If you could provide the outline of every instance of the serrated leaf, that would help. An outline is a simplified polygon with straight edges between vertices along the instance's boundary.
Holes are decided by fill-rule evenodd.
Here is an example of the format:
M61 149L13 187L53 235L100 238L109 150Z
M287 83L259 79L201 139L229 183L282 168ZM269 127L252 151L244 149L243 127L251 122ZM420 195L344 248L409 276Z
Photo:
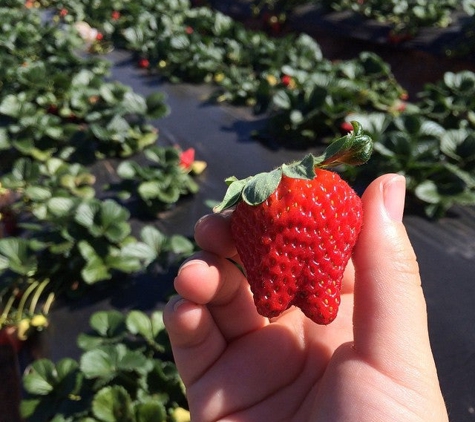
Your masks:
M260 173L250 179L244 187L242 191L242 199L250 205L257 205L265 201L277 188L282 177L282 169L278 168L268 173Z
M29 393L37 395L46 395L54 390L54 380L56 376L56 369L54 363L47 359L39 359L32 364L26 373L23 378L23 386Z
M51 198L52 193L51 193L50 189L38 186L28 186L25 190L25 195L34 201L45 201L50 198Z
M441 197L438 192L436 184L430 180L425 180L416 187L414 192L417 197L423 201L432 204L437 204L441 202Z
M36 272L38 263L35 253L30 253L28 240L21 238L16 238L10 237L0 239L0 271L2 270L9 269L21 275L30 276Z
M80 367L87 378L100 378L109 379L114 376L117 366L117 362L118 358L117 354L117 350L115 346L103 346L100 348L87 351L80 357Z
M113 337L118 335L124 331L125 325L125 316L121 312L114 310L109 311L99 311L93 314L90 319L90 325L96 332L105 337Z
M126 319L126 324L128 329L131 333L136 335L139 334L146 338L154 339L154 335L150 318L144 313L138 310L134 310L129 312Z
M164 405L160 402L155 399L150 398L145 401L136 405L135 408L136 422L154 422L165 421L167 418L167 413Z
M134 256L131 256L124 253L123 254L122 249L118 255L110 255L106 257L105 262L106 266L111 269L119 271L128 274L138 271L142 269L142 264L141 260Z
M194 244L189 240L185 237L180 235L172 235L169 239L169 247L172 253L180 255L185 254L191 254L194 250Z
M162 249L163 245L167 238L166 235L156 228L152 226L148 225L149 226L144 226L141 230L140 234L141 238L145 243L156 251L160 251Z
M278 108L285 110L290 110L292 106L292 102L290 97L288 93L287 92L283 90L279 90L273 95L272 100L273 104Z
M147 110L147 106L146 101L142 96L134 92L126 92L123 99L122 105L127 113L134 114L142 115L146 114Z
M80 241L78 244L78 248L82 256L86 261L85 265L81 271L81 275L86 283L91 284L104 280L110 279L111 275L107 266L102 258L98 256L94 248L89 244L85 241Z
M56 198L51 198L47 203L47 207L49 212L54 215L58 217L63 217L69 215L74 210L76 203L72 198L62 198L58 197Z
M113 386L105 387L96 394L92 402L92 409L94 416L103 422L136 422L133 414L132 403L130 396L122 386L115 385Z
M132 179L135 177L136 173L136 169L137 163L129 161L122 161L117 168L117 172L118 176L124 179Z
M310 180L315 177L315 170L314 157L309 154L303 158L305 159L298 162L288 165L284 164L282 167L282 171L285 176L292 178L306 179Z

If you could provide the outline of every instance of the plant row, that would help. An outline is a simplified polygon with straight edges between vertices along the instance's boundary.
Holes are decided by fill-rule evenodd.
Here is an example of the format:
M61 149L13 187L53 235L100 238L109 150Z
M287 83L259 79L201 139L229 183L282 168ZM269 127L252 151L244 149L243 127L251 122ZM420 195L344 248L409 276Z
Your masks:
M57 422L119 422L187 422L189 418L183 384L174 365L170 361L170 350L160 311L155 311L149 317L140 311L132 310L125 315L117 311L98 311L90 318L91 332L79 334L77 341L82 353L78 360L65 358L55 363L47 359L39 359L33 363L23 377L23 385L27 394L21 405L21 413L30 422L40 422L53 420Z
M383 171L399 172L408 176L410 197L431 217L441 217L455 204L475 204L472 163L474 151L471 146L475 122L474 74L470 72L447 73L439 83L427 85L411 103L407 103L407 95L392 74L390 66L374 53L364 52L354 59L332 62L323 57L318 43L305 34L281 34L277 37L269 35L266 24L259 30L253 30L208 7L195 7L186 0L169 0L164 2L144 1L139 4L125 1L104 1L99 4L93 1L51 0L49 4L56 8L56 21L73 23L83 20L98 31L92 46L94 52L112 46L128 49L136 55L138 65L157 75L173 82L205 82L215 85L214 100L251 106L256 113L266 113L268 126L255 136L264 142L292 148L302 148L318 146L344 131L355 115L384 115L385 124L379 128L385 133L373 133L377 149L369 165L358 170L361 178L368 180ZM422 131L408 132L407 123L422 128L439 128L428 133ZM456 7L448 0L446 8ZM457 144L449 150L447 143ZM358 2L367 7L371 2ZM464 5L469 10L469 1Z
M6 326L17 326L20 340L48 324L46 316L55 298L79 294L93 284L146 272L159 273L194 250L194 245L185 236L167 235L143 220L175 205L180 196L195 193L199 188L190 171L193 159L177 147L157 145L158 131L149 121L166 115L167 110L162 93L157 93L145 98L132 91L130 87L108 80L110 62L99 58L85 57L80 53L85 44L74 29L45 22L38 11L5 7L0 10L0 147L1 154L0 191L3 236L0 240L0 329ZM110 169L111 181L98 178L96 174L100 167ZM141 220L140 229L132 230L132 219Z
M472 48L474 39L473 28L475 20L475 0L469 0L365 0L354 1L348 0L295 0L291 1L279 0L261 0L253 3L252 12L255 16L259 16L267 21L274 22L280 26L286 22L297 6L314 5L324 14L331 12L352 12L365 19L370 19L388 25L391 29L388 39L389 42L398 43L405 41L417 35L423 28L446 28L453 24L457 15L463 15L467 18L462 25L461 32L465 32L467 41L472 40Z

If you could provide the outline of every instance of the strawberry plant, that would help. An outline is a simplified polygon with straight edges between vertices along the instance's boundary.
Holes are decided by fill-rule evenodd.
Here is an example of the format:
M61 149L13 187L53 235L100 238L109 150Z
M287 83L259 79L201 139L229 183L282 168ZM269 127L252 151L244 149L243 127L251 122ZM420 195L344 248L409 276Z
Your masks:
M407 113L394 117L380 113L351 116L364 124L367 131L374 140L374 158L361 170L357 168L348 170L347 176L370 180L383 173L394 172L402 174L406 177L409 196L409 207L416 211L422 209L429 218L439 218L455 205L475 205L475 182L473 161L475 152L474 132L465 128L447 130L438 123L416 113Z
M37 360L28 368L23 377L23 384L27 394L21 404L22 417L39 422L53 420L66 422L83 421L100 421L161 422L186 422L190 420L183 386L175 366L170 360L169 347L160 312L156 311L149 316L140 311L134 310L125 314L115 311L103 311L93 314L90 320L91 332L79 334L77 341L82 353L78 361L67 357L56 363L46 359Z
M156 216L158 212L168 209L174 205L181 196L198 192L198 186L191 176L180 164L180 151L175 147L162 148L155 146L144 150L144 156L146 163L128 160L122 161L117 168L117 174L123 181L110 187L118 192L118 196L124 199L134 198L139 199L138 210L147 210L147 215Z
M339 175L327 168L340 164L360 165L368 160L372 150L372 139L363 134L360 124L353 122L354 131L332 143L321 157L307 155L303 160L279 167L268 173L263 173L241 180L227 178L228 190L222 203L215 208L216 212L235 206L231 219L231 232L253 293L255 305L260 314L269 318L276 317L293 305L299 307L307 317L318 324L329 324L336 318L339 306L341 282L344 270L350 257L362 223L362 206L360 198Z
M389 68L382 60L373 55L362 56L358 59L334 65L323 58L318 44L309 36L290 34L275 39L263 32L250 30L217 11L202 7L191 8L187 2L169 2L139 5L106 3L91 11L89 1L70 7L63 1L56 6L69 10L68 20L85 19L102 33L108 33L110 15L114 11L120 11L120 28L114 25L114 34L120 33L123 38L118 45L122 45L137 55L137 65L175 82L187 81L212 83L217 87L211 99L250 106L257 112L269 111L277 117L269 122L269 131L277 121L280 128L270 134L274 137L277 132L292 146L313 143L315 138L335 134L340 120L349 112L365 107L380 109L392 107L402 90L392 76Z
M475 73L468 71L463 71L456 73L448 72L444 74L443 80L433 84L427 84L424 89L419 95L419 105L421 112L429 118L434 119L448 129L451 128L456 129L461 127L468 128L475 131Z
M388 65L376 55L371 53L361 53L357 59L335 64L323 72L315 71L305 71L294 69L289 66L283 67L284 74L292 77L295 82L295 87L281 87L272 98L271 113L270 134L275 141L286 137L292 139L295 145L311 145L315 139L324 136L334 136L338 131L337 123L341 121L348 113L363 109L390 111L403 91L397 83L391 73Z
M420 28L434 26L445 27L450 25L453 12L461 8L461 2L454 0L433 1L431 0L393 0L389 1L379 0L349 1L351 0L324 0L323 4L336 11L351 10L360 14L365 17L388 23L394 28L395 34L399 34L404 33L414 35ZM463 7L466 11L470 11L470 3L474 4L471 0L464 1Z

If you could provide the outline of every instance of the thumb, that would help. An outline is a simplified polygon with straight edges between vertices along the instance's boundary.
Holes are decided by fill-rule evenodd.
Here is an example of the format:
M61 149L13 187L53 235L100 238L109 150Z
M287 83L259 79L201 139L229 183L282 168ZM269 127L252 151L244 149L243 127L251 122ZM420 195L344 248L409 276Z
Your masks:
M355 268L354 348L368 361L384 372L391 374L400 373L403 368L415 367L414 364L427 365L433 370L428 332L426 307L416 257L402 222L405 192L405 180L402 175L388 174L377 178L366 190L362 198L364 217L363 226L353 256Z

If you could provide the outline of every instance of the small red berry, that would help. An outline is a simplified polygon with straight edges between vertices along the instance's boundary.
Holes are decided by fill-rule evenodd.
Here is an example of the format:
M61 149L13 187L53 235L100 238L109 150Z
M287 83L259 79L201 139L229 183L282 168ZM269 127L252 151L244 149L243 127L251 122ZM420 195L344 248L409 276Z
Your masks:
M149 68L150 64L149 60L145 58L141 58L138 63L138 66L141 68Z
M400 102L402 103L399 103L396 109L398 112L402 112L406 110L407 106L405 102Z
M291 84L293 80L291 76L287 75L283 75L281 79L282 84L287 87Z
M189 35L193 34L194 30L191 26L187 26L185 29L185 32Z
M179 166L186 170L191 169L192 165L195 160L195 149L193 148L189 148L186 150L181 152L180 157L180 161Z
M96 35L96 40L99 41L103 40L104 37L102 33L100 32L99 31Z
M68 10L66 8L62 8L59 13L59 15L62 17L66 17L64 16L68 15Z
M119 19L121 17L121 13L119 11L115 10L113 11L112 11L111 15L111 19L115 21Z
M341 123L340 128L343 134L348 133L352 131L353 129L352 123L345 121Z

